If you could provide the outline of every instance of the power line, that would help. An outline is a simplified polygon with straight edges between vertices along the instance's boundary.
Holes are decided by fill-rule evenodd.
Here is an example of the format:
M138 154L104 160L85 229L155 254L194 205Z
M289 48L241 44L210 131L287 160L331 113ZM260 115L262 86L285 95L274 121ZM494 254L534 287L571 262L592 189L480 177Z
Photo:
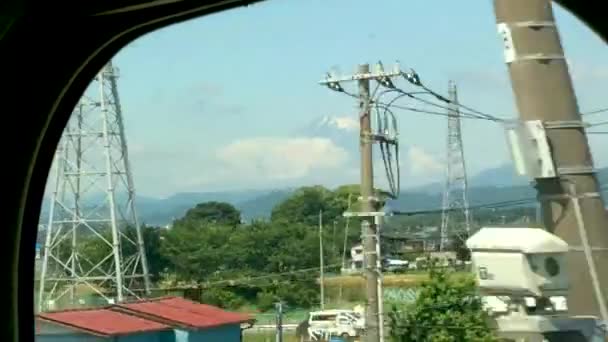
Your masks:
M601 113L608 112L608 106L607 108L603 108L594 110L581 113L583 115L590 115L597 114Z
M433 111L407 106L392 104L390 105L384 102L378 100L374 100L370 103L385 108L389 107L421 113L433 115L448 116L449 107L418 97L417 95L424 94L428 94L433 96L439 100L448 104L451 104L450 100L441 95L429 88L420 84L420 86L426 91L412 92L408 92L402 89L392 86L380 93L377 97L378 98L387 93L396 92L401 94L389 102L395 102L397 98L408 97L434 107L446 110L446 112L441 112ZM476 119L486 120L496 122L505 122L508 120L476 110L468 106L458 103L452 103L455 105L471 112L460 112L461 118ZM356 99L359 99L359 96L342 88L337 81L328 86L333 90L339 92ZM407 80L408 74L402 72L402 76ZM417 75L409 77L418 77Z
M449 105L455 105L466 109L470 111L472 110L470 108L451 101L438 94L427 88L426 87L424 92L408 92L402 89L395 87L391 83L391 87L381 94L392 92L396 92L400 94L391 100L386 106L389 106L397 100L406 96L410 98L431 106L445 110L447 112L443 112L440 114L446 115L451 109L447 106L430 101L419 97L414 94L429 94L434 96ZM473 110L472 109L473 113L463 112L461 110L461 115L465 115L469 117L469 118L482 119L493 121L505 121L491 115L482 113L478 111Z
M270 273L258 276L248 276L231 279L224 279L213 281L203 282L188 286L188 285L172 287L158 288L151 288L151 290L166 290L164 291L178 290L201 289L218 286L234 286L244 282L249 282L264 279L269 279L291 275L312 272L319 272L320 267L313 267L309 268L305 268L289 271ZM322 267L325 269L330 269L340 267L342 264L332 264ZM288 281L293 283L294 280Z
M480 111L460 103L456 103L435 91L429 88L421 82L419 75L412 69L409 74L403 74L403 77L410 83L416 86L420 87L439 100L448 104L456 105L457 106L470 111L476 114L489 120L503 122L507 120Z
M394 108L419 113L447 117L450 115L446 112L440 112L427 110L414 107L400 105L392 104L390 108ZM461 113L461 118L482 120L495 121L493 120L487 119L472 115L464 113ZM380 106L387 106L387 104L385 103L379 103Z
M600 122L592 123L587 126L590 127L595 127L599 126L606 125L608 124L608 121L602 121Z
M386 174L391 196L394 200L398 197L400 190L400 174L399 149L398 138L399 134L397 121L396 117L390 108L392 102L385 106L381 106L378 102L371 102L375 105L377 120L377 137L380 138L378 142ZM390 89L384 91L377 96L378 99L385 94L393 91ZM380 108L385 109L381 115ZM394 150L394 159L391 151ZM393 158L395 162L393 167Z
M527 197L514 200L503 201L483 204L473 206L469 206L469 209L490 209L521 205L531 203L537 201L537 197ZM443 208L437 208L439 209L434 209L411 211L392 211L391 214L397 216L411 216L425 214L443 213ZM453 211L457 209L451 208L445 210L449 211Z

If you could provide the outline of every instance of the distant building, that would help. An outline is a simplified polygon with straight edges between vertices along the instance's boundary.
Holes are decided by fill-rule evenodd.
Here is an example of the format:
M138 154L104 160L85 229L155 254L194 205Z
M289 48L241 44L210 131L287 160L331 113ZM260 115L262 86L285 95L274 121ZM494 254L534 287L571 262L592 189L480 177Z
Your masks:
M182 298L170 297L150 300L117 304L102 309L75 310L38 314L36 321L36 340L42 342L100 341L159 342L198 342L207 341L238 342L242 341L242 329L251 326L253 320L247 315L225 311L219 308L186 300Z
M364 256L363 251L363 246L360 244L353 246L350 250L350 255L351 259L349 265L345 268L340 271L345 274L358 273L363 267Z
M363 250L363 246L361 245L356 245L351 248L351 269L354 270L358 270L362 268L363 266L364 257Z

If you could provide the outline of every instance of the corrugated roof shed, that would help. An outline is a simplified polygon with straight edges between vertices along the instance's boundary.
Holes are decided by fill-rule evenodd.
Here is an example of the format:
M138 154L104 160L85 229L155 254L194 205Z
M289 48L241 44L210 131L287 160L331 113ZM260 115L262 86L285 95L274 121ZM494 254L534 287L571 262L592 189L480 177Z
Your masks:
M215 327L230 324L238 324L250 321L252 318L248 315L238 313L228 312L213 306L197 303L177 297L167 297L158 299L113 305L113 310L117 310L152 319L171 325L178 325L198 329Z
M88 309L86 310L74 310L55 312L49 312L37 315L37 319L43 322L48 322L57 324L66 327L96 335L105 336L110 336L125 335L135 333L158 331L171 329L168 325L108 309ZM40 330L36 329L37 333Z

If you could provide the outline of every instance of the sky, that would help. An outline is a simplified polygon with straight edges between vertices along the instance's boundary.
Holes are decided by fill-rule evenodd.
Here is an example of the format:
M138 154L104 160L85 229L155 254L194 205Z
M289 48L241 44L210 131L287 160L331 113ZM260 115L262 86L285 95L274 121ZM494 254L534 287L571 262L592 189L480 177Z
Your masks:
M112 61L120 70L119 87L131 163L139 195L163 197L179 192L232 190L246 188L275 188L316 183L332 185L357 181L358 176L356 151L345 147L328 137L316 136L309 128L326 116L335 118L340 130L355 132L357 115L355 100L320 86L318 82L330 68L342 74L351 74L359 63L375 63L381 59L386 66L398 61L403 69L414 68L431 89L446 93L449 78L457 82L461 103L501 117L517 117L514 102L490 1L412 0L271 0L262 3L188 21L150 33L125 47ZM608 75L608 50L598 37L568 13L555 6L556 16L582 112L608 106L604 91ZM404 188L441 180L444 176L444 167L447 123L445 117L399 111L402 176ZM463 137L468 173L472 174L508 163L509 155L502 126L479 120L465 120L463 124ZM596 165L608 166L607 136L591 137ZM592 117L596 121L607 118L608 113ZM418 104L404 100L400 104L413 106ZM343 85L354 91L353 85Z

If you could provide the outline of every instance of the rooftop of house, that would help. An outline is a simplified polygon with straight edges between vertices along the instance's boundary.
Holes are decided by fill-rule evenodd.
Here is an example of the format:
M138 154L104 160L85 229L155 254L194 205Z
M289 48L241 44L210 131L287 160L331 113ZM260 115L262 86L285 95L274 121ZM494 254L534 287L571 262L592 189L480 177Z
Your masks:
M179 297L164 297L150 300L127 303L123 303L112 306L112 310L133 314L150 319L168 324L197 329L208 328L231 324L238 324L248 322L252 320L251 316L244 314L225 311L219 308L209 305L196 303Z
M62 327L104 337L124 335L146 332L167 330L177 327L193 329L200 329L216 327L231 324L239 324L252 321L252 317L245 314L229 312L213 306L194 302L178 297L164 297L155 299L148 299L111 305L103 308L68 310L42 313L37 315L36 334L45 333L40 328L41 323L47 323L56 324Z
M171 328L168 325L143 318L111 310L107 308L99 309L87 309L50 312L44 313L37 315L37 321L41 322L57 324L65 328L71 329L99 336L115 336L146 332L167 330ZM39 328L41 324L37 324L36 333L42 332Z

